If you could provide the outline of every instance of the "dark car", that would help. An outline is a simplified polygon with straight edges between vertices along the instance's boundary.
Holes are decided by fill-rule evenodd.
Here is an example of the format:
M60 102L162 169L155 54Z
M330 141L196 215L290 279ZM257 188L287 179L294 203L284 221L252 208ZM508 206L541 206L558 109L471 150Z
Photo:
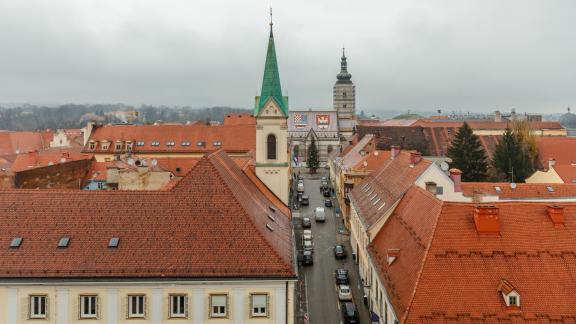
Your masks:
M309 204L309 196L307 195L303 195L301 198L301 205L306 206L310 205Z
M335 277L336 283L337 285L344 284L349 284L348 271L349 270L343 269L339 269L335 270Z
M305 217L303 218L302 219L302 227L305 228L311 228L311 221L309 217Z
M302 264L305 265L313 265L313 253L310 251L304 251L303 253L302 260Z
M346 258L346 252L344 246L340 244L339 244L334 247L334 254L336 259L342 259Z
M342 310L342 314L344 322L345 323L350 324L354 324L359 323L358 314L358 312L355 305L351 302L345 302L347 303L343 303L341 308Z
M331 199L325 199L325 207L332 207L333 205Z
M321 192L323 192L323 196L326 197L330 197L331 195L331 190L328 188L325 189Z

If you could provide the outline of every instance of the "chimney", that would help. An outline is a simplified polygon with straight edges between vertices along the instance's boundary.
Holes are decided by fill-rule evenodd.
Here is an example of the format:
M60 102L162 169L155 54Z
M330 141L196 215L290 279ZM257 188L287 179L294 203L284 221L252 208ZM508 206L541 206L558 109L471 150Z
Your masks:
M390 265L399 257L400 249L396 248L391 248L387 249L387 261L388 265Z
M395 159L398 155L400 152L400 146L394 145L392 145L391 148L391 159Z
M418 152L410 152L410 162L412 166L414 166L419 163L422 159L422 154Z
M501 122L502 120L502 116L500 111L496 110L495 112L495 116L494 121L497 122Z
M474 220L478 234L499 234L499 209L494 206L476 206L474 213Z
M553 169L555 165L556 162L554 158L550 158L548 162L548 170Z
M552 222L555 226L562 225L564 224L564 207L556 205L552 205L547 207L547 212Z
M453 168L449 170L450 174L450 178L452 179L454 187L454 192L462 192L461 179L462 171L456 168Z

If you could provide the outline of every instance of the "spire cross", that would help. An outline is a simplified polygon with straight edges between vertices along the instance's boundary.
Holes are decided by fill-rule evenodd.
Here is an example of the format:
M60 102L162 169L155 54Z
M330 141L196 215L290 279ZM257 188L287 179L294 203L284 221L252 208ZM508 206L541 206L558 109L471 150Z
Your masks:
M270 26L274 25L273 24L273 16L272 7L270 7Z

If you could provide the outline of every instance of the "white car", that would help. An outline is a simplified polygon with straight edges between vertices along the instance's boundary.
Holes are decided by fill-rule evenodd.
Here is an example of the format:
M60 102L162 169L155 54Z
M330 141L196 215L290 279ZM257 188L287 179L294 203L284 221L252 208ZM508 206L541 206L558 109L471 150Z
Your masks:
M314 210L315 218L316 222L325 222L326 220L324 207L316 207L315 212Z
M308 240L304 240L303 243L303 250L306 251L312 251L313 253L313 245L312 241Z
M312 241L312 237L313 239L311 232L309 233L303 233L303 240L305 240Z
M303 231L303 235L312 235L312 230L310 229L304 229Z
M352 294L349 286L347 285L339 285L338 288L338 297L340 301L348 301L352 300Z

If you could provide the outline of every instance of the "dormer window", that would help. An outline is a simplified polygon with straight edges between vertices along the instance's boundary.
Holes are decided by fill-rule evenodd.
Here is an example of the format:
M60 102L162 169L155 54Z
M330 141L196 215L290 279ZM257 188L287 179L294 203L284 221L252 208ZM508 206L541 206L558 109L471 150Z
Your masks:
M108 150L109 147L109 143L107 142L103 142L101 146L104 151Z
M136 144L136 146L144 146L145 144L145 142L143 141L137 141Z
M218 147L222 146L222 142L220 141L214 141L213 144L213 146Z
M519 306L518 303L518 297L513 295L509 296L508 297L508 302L509 306Z
M191 142L189 141L182 141L181 144L181 146L190 146L191 144Z
M151 144L151 146L159 146L160 144L160 142L158 141L152 141Z
M199 147L203 147L207 144L203 141L199 141L195 144Z
M507 307L520 307L520 295L516 289L506 280L502 278L499 285L497 290L501 293L505 303Z
M128 151L132 151L133 146L132 142L127 142L126 145L126 150Z
M94 149L95 151L96 143L97 142L92 141L90 141L89 146L89 150L93 151Z
M122 150L122 143L120 142L116 142L115 146L115 150L118 151Z
M169 141L165 144L168 146L175 146L175 142L173 141Z

